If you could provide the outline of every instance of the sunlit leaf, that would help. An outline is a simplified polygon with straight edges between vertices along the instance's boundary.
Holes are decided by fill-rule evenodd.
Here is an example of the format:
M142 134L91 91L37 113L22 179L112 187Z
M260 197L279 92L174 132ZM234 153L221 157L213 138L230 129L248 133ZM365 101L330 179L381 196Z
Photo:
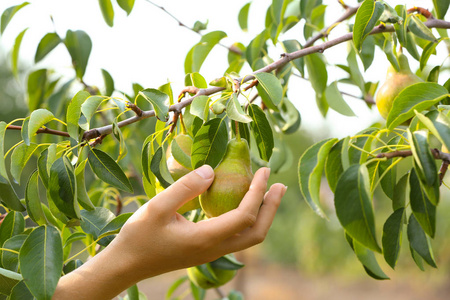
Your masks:
M320 185L323 171L327 157L332 147L337 141L337 139L328 139L317 143L308 148L302 155L300 158L298 167L299 181L301 191L303 196L311 208L320 216L325 217L325 213L324 213L320 203Z
M347 116L355 116L354 112L352 110L342 96L341 92L339 91L337 86L337 82L335 81L326 88L325 92L325 96L330 107L331 108L341 114Z
M127 12L127 14L128 16L131 12L134 6L135 2L135 0L117 0L117 1L119 5L123 10Z
M421 185L414 169L412 168L409 181L411 190L410 191L410 202L412 211L416 219L425 232L431 237L433 238L435 234L436 226L436 207L430 201L424 192L421 188Z
M227 36L225 32L221 31L213 31L202 36L200 42L191 48L186 57L185 62L185 73L199 72L202 65L204 61L208 55L215 45L219 43L220 40Z
M0 30L0 34L3 34L7 26L12 19L15 14L21 9L31 3L27 2L22 2L24 3L18 5L12 6L6 9L3 13L1 17Z
M92 42L89 36L86 32L80 30L76 31L68 30L65 37L64 42L71 56L73 65L76 71L76 74L79 79L82 79L85 73L89 58L92 48Z
M204 95L200 95L200 96L195 97L192 103L191 102L190 112L191 114L196 116L200 118L205 121L207 121L209 116L209 97Z
M353 29L353 39L356 49L360 51L364 40L370 33L374 27L384 10L384 5L380 2L372 0L365 0L361 5L356 13L355 22Z
M174 182L168 170L164 148L163 147L159 147L155 152L151 160L150 165L150 169L151 171L156 177L164 188L168 187Z
M37 109L31 113L28 128L28 134L29 138L33 137L34 135L38 130L40 128L45 124L53 120L54 118L54 114L49 111L45 109Z
M19 34L16 38L13 49L12 56L12 69L14 76L18 77L18 71L19 53L21 44L24 36L28 28L27 28L20 32Z
M40 61L55 48L62 42L62 40L56 32L50 32L45 35L41 40L38 45L34 60L36 64Z
M215 118L203 124L194 137L191 153L191 159L192 167L195 169L205 164L209 164L213 168L217 166L226 152L228 137L225 119Z
M374 253L355 240L353 240L353 247L356 255L365 268L368 274L372 277L378 280L385 280L389 278L383 271L379 265L375 257Z
M166 102L169 98L170 97L166 94L156 89L146 89L139 92L139 95L143 96L148 102L152 105L158 119L162 121L167 121L168 117L168 110L169 108Z
M99 3L102 14L105 21L108 25L108 26L113 27L114 16L114 12L111 0L99 0Z
M249 10L251 3L251 1L243 6L239 12L238 16L238 20L240 28L244 31L247 31L248 29L248 20Z
M85 233L93 235L94 240L97 240L102 229L110 222L116 217L109 209L102 207L97 207L92 211L81 210L81 227Z
M104 69L101 69L103 78L104 79L105 89L105 95L107 96L111 96L115 89L114 81L112 77L109 72Z
M105 236L119 233L120 230L128 219L134 214L132 213L125 213L118 216L113 219L106 225L102 228L98 235L99 238L105 237Z
M13 289L23 278L21 274L2 268L0 268L0 293L4 295L9 295ZM17 300L19 299L18 297Z
M283 89L281 85L280 81L277 77L270 73L258 73L254 75L258 82L257 89L259 95L267 107L271 108L275 110L278 110L277 106L279 105L282 99L283 93Z
M11 173L15 180L19 183L20 183L21 175L24 168L27 163L35 151L38 147L38 145L33 143L32 143L28 146L25 144L21 144L15 148L11 156Z
M437 42L437 40L430 29L415 15L411 15L410 14L409 19L408 27L410 31L419 37L423 39L428 40L432 42Z
M37 169L30 177L27 184L25 192L25 201L27 209L27 212L31 220L32 220L39 225L43 225L47 223L44 213L42 209L41 203L39 195L38 176Z
M18 253L16 253L9 251L3 251L1 259L2 265L5 268L12 271L17 272L18 272ZM21 234L13 236L12 237L4 242L2 248L7 249L8 249L19 252L19 251L22 246L28 235L24 234Z
M238 99L237 98L236 93L233 93L228 102L226 108L227 116L232 120L243 123L247 123L252 122L252 118L244 112Z
M79 120L81 115L82 109L83 104L89 96L89 93L85 91L79 91L72 99L69 103L66 114L67 130L71 138L78 141L79 137Z
M30 112L36 110L42 103L45 97L45 94L47 82L47 69L40 69L30 73L28 77L27 83L28 103L28 108Z

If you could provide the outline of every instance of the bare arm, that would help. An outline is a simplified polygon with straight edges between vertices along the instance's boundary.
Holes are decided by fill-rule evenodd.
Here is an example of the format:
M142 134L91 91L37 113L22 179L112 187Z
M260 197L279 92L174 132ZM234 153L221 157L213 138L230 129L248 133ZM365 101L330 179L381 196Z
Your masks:
M118 235L109 246L78 269L61 278L52 299L111 299L124 290L141 280L167 272L212 261L228 253L235 252L250 247L263 241L271 225L280 201L286 190L283 184L275 184L266 192L270 169L262 168L256 172L249 190L238 208L218 217L194 223L187 220L175 211L184 204L205 191L213 181L214 173L210 166L204 166L183 177L166 190L141 207L126 223Z

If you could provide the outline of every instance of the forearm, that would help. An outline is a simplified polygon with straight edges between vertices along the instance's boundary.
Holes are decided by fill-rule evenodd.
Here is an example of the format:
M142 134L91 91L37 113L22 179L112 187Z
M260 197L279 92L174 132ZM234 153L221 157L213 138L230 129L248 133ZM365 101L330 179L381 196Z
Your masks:
M119 253L116 253L112 247L108 247L93 258L86 262L83 266L64 276L59 281L56 290L52 299L55 300L75 299L84 300L110 300L126 289L139 281L139 280L132 270L133 266L127 261L123 259Z

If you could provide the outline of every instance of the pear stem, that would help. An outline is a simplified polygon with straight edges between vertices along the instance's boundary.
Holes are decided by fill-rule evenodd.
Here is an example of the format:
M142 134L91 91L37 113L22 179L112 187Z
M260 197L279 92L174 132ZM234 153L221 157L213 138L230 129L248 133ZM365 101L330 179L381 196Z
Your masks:
M235 123L236 139L238 141L240 141L241 137L240 138L239 123L238 121L234 121Z
M187 134L187 129L186 129L182 114L181 112L179 115L180 124L181 126L181 130L182 134Z

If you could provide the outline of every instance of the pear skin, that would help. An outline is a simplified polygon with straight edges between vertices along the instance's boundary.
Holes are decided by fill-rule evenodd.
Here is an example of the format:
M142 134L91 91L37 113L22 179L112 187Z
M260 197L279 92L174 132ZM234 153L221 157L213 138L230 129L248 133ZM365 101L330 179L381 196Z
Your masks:
M183 176L192 171L185 167L178 162L174 157L171 150L171 145L169 145L166 154L166 159L169 172L174 180L176 181ZM192 138L186 134L179 134L174 138L181 149L186 155L190 156L191 151L191 147L193 142ZM199 198L197 197L192 200L186 203L180 208L177 211L178 213L183 214L191 210L200 208Z
M238 207L242 199L249 189L253 177L251 165L248 142L244 139L237 140L233 139L228 142L226 153L219 165L214 169L215 178L209 189L200 196L200 204L207 217L215 217L227 212Z
M376 104L381 116L386 120L392 107L393 101L402 90L411 85L423 81L423 80L411 72L406 56L400 53L399 58L400 71L395 70L395 68L391 66L388 69L386 80L377 93L376 98Z

